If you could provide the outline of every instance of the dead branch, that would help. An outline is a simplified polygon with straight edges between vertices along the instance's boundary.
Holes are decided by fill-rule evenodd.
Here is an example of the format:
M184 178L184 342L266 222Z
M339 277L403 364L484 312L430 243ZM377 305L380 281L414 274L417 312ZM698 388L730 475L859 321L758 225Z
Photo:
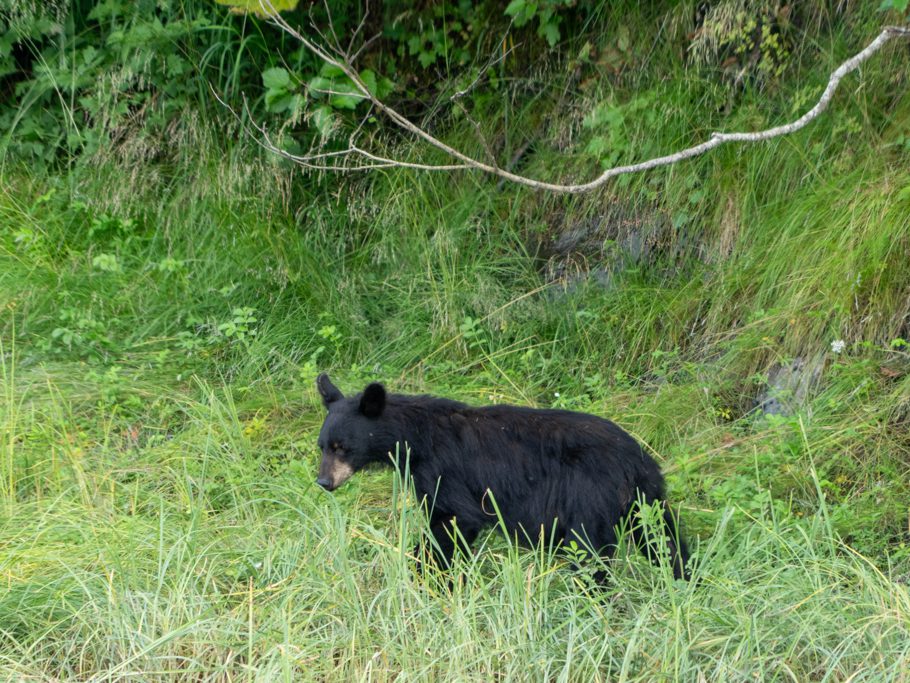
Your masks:
M272 143L263 127L253 124L262 137L260 141L267 149L307 168L343 172L397 167L431 171L478 170L531 188L561 193L578 194L597 189L616 176L649 170L701 155L723 144L731 142L760 142L796 132L818 117L827 109L841 80L875 54L892 38L910 38L910 27L888 26L865 48L844 62L831 74L827 86L814 106L795 121L758 132L715 132L704 142L671 154L632 164L609 168L589 182L577 184L552 183L517 174L496 164L483 162L447 144L412 122L382 101L370 91L353 66L350 48L334 57L328 49L316 44L293 27L276 11L269 0L258 0L271 21L323 61L341 70L362 96L372 104L372 108L388 117L395 125L460 162L456 164L422 164L381 156L368 151L357 145L355 137L362 127L358 127L349 140L348 148L337 152L294 155L282 150ZM347 162L349 157L360 158L353 166Z

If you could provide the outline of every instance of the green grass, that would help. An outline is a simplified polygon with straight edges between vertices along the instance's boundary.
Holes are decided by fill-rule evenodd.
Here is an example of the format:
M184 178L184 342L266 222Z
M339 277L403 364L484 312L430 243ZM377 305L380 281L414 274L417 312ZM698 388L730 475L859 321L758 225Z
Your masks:
M797 135L764 145L725 148L673 168L622 180L592 197L545 196L469 174L422 175L400 170L343 178L301 176L215 123L191 115L169 128L168 151L153 160L137 159L118 147L54 170L3 159L0 178L0 677L10 680L658 680L903 681L910 666L910 312L910 184L905 50L886 50L839 93L827 115ZM364 472L331 496L316 486L316 436L323 414L312 381L325 369L346 392L377 378L396 391L430 392L478 403L505 402L576 409L611 417L645 443L662 465L696 557L696 583L680 584L622 544L605 589L596 589L553 548L518 549L495 531L479 540L452 592L444 575L415 576L409 554L426 527L404 483L387 472ZM818 93L830 67L866 41L875 19L861 13L848 22L822 21L780 80L747 87L724 114L730 94L716 75L682 60L670 36L634 68L592 83L537 92L477 101L482 125L499 143L507 117L511 140L538 139L521 170L542 177L591 177L600 163L585 147L596 135L612 135L622 160L678 149L712 131L762 127L792 118L795 99ZM584 259L611 268L609 286L547 279L554 236L582 225L595 225ZM820 368L820 379L803 394L776 390L791 414L765 416L754 408L776 369L797 359ZM584 125L585 115L601 104L621 110L621 131ZM653 33L652 19L627 8L619 11L638 45ZM439 132L470 147L473 126L443 119ZM403 145L402 153L433 158L428 151ZM633 232L648 249L633 254Z
M624 546L605 590L593 588L552 551L515 549L495 533L481 540L476 556L462 560L463 579L450 594L440 577L417 578L411 571L410 549L424 526L390 474L367 474L332 496L314 486L312 440L321 416L313 390L303 395L265 380L255 392L256 412L244 408L225 386L137 387L136 392L160 397L167 424L131 424L98 408L78 409L79 393L92 391L48 369L21 373L16 382L19 404L7 403L3 429L22 438L3 454L16 460L17 503L8 499L2 530L1 665L11 679L45 678L256 680L438 679L697 680L784 680L901 679L910 661L910 591L890 570L837 539L828 508L803 519L773 504L766 491L761 511L750 515L732 501L698 541L697 584L675 583L668 569L655 570Z

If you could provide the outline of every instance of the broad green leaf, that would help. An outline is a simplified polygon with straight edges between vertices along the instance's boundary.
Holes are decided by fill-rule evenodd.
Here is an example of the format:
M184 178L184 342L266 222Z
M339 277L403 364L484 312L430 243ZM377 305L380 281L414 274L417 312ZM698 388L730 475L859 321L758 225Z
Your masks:
M426 68L432 64L436 61L437 56L435 51L421 51L418 56L418 60L423 68Z
M333 64L325 63L320 70L319 75L325 78L330 79L343 76L345 75L343 69Z
M346 109L351 110L355 109L358 103L365 98L356 88L352 83L336 82L331 85L332 94L330 95L329 102L331 106L337 109Z
M262 72L262 77L263 85L267 88L276 90L281 89L285 90L289 89L291 82L290 74L285 69L278 67L273 67Z
M375 94L377 98L381 99L389 95L394 89L394 84L388 77L381 77L378 82Z
M377 90L377 78L374 72L370 69L366 69L359 73L360 78L370 93L376 96Z
M231 12L240 14L251 13L262 18L268 17L280 12L292 10L297 6L299 0L265 0L261 3L260 0L215 0L217 4L229 7Z
M548 23L540 26L540 33L546 40L550 47L555 46L560 37L560 32L556 23Z
M332 90L333 83L329 79L318 76L313 78L308 82L307 87L311 92L314 97L319 97Z
M265 94L265 100L266 110L271 113L280 113L288 110L291 106L293 96L285 90L281 89L268 89Z
M532 17L536 14L537 8L537 2L530 3L526 0L512 0L505 10L505 14L513 18L516 27L521 27L528 23Z
M375 73L371 69L367 69L358 74L369 92L376 97L381 99L388 95L394 88L394 84L391 80L385 77L377 77Z
M513 17L524 9L526 4L526 0L512 0L508 5L505 10L505 15Z

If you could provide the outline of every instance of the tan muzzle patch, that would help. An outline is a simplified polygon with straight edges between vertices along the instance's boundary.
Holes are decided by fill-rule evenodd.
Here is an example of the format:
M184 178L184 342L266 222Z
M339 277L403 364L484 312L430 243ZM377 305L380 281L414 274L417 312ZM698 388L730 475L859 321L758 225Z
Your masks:
M330 491L337 488L351 477L354 472L353 467L336 456L328 455L323 455L320 466L317 482L320 486Z

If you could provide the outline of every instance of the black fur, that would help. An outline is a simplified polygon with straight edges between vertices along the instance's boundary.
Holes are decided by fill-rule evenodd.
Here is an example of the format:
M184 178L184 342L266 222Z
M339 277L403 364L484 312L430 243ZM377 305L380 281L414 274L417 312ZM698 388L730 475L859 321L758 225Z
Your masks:
M656 564L660 546L668 552L675 576L688 578L686 545L679 536L674 515L664 500L664 482L658 465L629 434L608 420L577 412L509 406L474 407L444 398L387 394L381 384L370 384L363 393L346 399L323 373L316 382L328 411L318 439L323 455L319 483L330 491L368 463L392 463L390 456L400 450L399 467L405 468L405 447L410 448L409 467L418 498L426 497L431 529L438 544L437 559L449 564L458 535L468 547L483 527L495 522L497 508L508 530L531 543L541 538L567 542L575 540L609 557L616 545L616 527L632 516L639 502L661 502L666 538L658 542L643 538L639 525L630 519L633 538L642 550Z

